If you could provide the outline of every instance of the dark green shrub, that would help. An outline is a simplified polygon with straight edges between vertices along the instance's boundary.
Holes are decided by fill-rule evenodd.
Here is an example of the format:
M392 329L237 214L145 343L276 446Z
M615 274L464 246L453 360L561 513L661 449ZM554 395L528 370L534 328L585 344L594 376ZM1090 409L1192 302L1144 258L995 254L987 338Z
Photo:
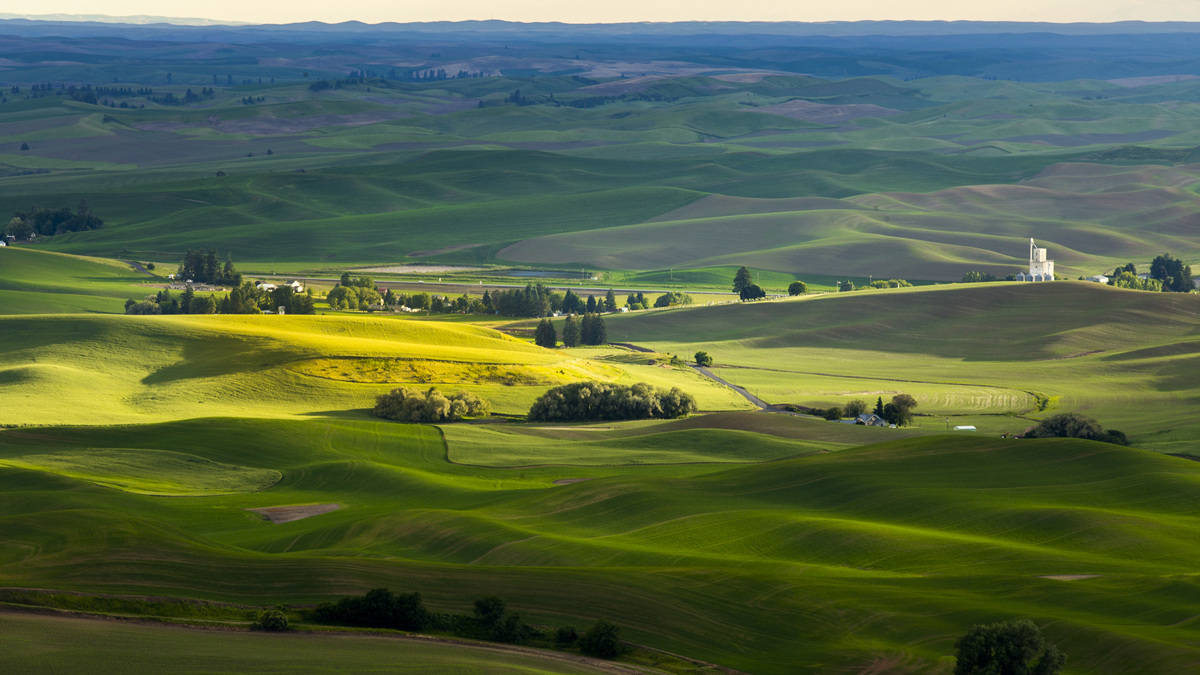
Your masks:
M568 645L573 644L578 640L579 636L576 627L568 625L558 628L555 634L555 642L562 645Z
M578 641L581 652L586 655L602 658L614 658L619 655L621 650L620 639L620 630L618 626L604 619L599 619L590 629L581 636Z
M632 386L592 382L585 382L564 385L550 390L534 402L527 417L531 421L577 421L643 419L674 419L698 410L694 397L677 388L668 390L655 388L645 383L639 383Z
M289 629L289 624L288 619L284 612L278 609L271 609L260 613L254 625L258 629L266 631L285 631Z

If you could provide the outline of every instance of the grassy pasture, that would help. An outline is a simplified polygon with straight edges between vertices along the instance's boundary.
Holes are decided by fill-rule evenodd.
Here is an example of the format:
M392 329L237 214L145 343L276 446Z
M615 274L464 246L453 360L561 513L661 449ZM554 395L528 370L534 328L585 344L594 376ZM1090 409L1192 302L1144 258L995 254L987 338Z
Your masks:
M194 630L150 625L56 617L8 614L0 618L0 668L13 672L54 671L85 671L99 675L126 673L133 667L142 672L167 671L185 674L222 673L331 673L337 672L439 674L469 672L493 675L569 675L608 672L601 668L551 655L509 652L457 643L447 644L389 639L375 636L349 635L274 635L258 633Z
M1189 412L1197 399L1196 337L1200 327L1200 298L1194 295L1142 293L1077 282L1045 284L1001 284L866 291L779 302L732 305L613 317L608 332L661 351L688 355L702 349L714 356L721 374L774 402L826 406L858 398L887 400L893 391L912 392L934 418L929 424L945 426L944 415L956 412L968 416L953 423L975 423L988 432L1019 432L1045 414L1073 409L1098 418L1104 425L1129 432L1139 446L1171 452L1193 453L1200 431ZM1047 408L1015 418L1003 415L1029 409L1041 397Z
M125 299L140 299L157 290L143 286L153 278L138 273L124 263L106 259L71 256L13 246L0 248L0 314L38 314L100 312L123 313Z
M1195 497L1200 471L1194 463L1133 449L1074 441L1008 441L928 436L747 466L697 465L550 466L503 469L450 464L439 434L426 427L367 422L210 419L148 426L0 431L0 457L79 452L98 447L164 448L222 463L280 471L282 480L260 492L166 499L97 486L47 468L0 468L5 532L0 579L7 585L182 596L265 604L309 602L381 585L421 591L435 608L460 608L481 593L498 592L529 620L556 625L604 616L619 619L631 639L756 673L825 672L899 658L909 672L938 672L955 636L972 622L1031 615L1072 658L1074 672L1126 672L1135 661L1163 673L1189 673L1197 658L1188 627L1200 596L1190 573L1196 538ZM529 430L531 434L633 434L626 440L659 436L667 448L690 424L698 435L706 417L606 431ZM338 511L275 526L243 509L303 503L340 503ZM768 422L781 433L867 432L802 420ZM772 437L741 431L741 446L768 450ZM757 414L716 416L712 430L737 426ZM1101 576L1071 583L1040 577L1073 574ZM452 454L477 440L451 438ZM555 487L553 480L579 477L593 480ZM724 432L712 435L713 448L728 444ZM711 640L717 629L732 639Z
M495 413L522 414L549 386L594 377L626 383L647 381L657 386L678 386L695 394L704 410L734 410L748 407L737 395L684 369L591 361L590 350L551 351L473 324L338 315L310 317L250 316L133 316L39 315L0 317L0 388L7 403L0 412L0 423L12 425L47 424L109 424L224 415L258 417L294 417L321 413L364 417L375 396L401 384L463 388L491 400Z

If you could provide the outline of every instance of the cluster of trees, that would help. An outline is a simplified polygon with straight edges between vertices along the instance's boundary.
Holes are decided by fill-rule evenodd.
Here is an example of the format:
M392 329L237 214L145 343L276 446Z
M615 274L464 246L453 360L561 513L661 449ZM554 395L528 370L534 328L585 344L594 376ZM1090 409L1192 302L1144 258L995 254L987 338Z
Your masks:
M343 597L335 603L322 603L310 611L308 619L320 623L412 631L428 629L433 624L433 616L424 606L420 593L393 593L385 587L369 590L364 596Z
M866 401L858 399L849 402L844 409L836 406L826 409L811 409L811 414L823 417L827 420L838 420L848 417L853 418L870 411L888 423L900 426L906 426L911 424L915 414L914 410L918 405L917 401L911 396L907 394L897 394L886 405L883 401L882 396L878 397L874 408L870 409Z
M797 280L790 283L788 287L788 292L790 296L795 296L803 294L807 292L807 285L805 282Z
M57 209L42 208L34 206L28 211L17 211L6 227L5 234L19 240L31 239L33 235L48 236L70 232L96 230L103 226L103 221L90 210L86 200L81 200L75 213L68 207Z
M912 284L902 279L888 279L886 280L875 280L871 282L870 287L875 288L896 288L911 287Z
M238 287L242 285L243 281L242 274L235 269L231 257L228 253L223 264L219 261L215 249L206 250L189 248L176 272L176 280L191 281L207 284Z
M1038 627L1029 620L1019 620L983 625L975 625L962 637L955 642L956 656L954 675L1059 675L1065 666L1067 656L1059 651L1056 646L1047 643Z
M565 347L572 348L582 345L597 346L607 343L607 329L603 317L598 314L584 314L581 320L574 315L569 315L564 323L562 335L562 340Z
M694 354L695 363L699 366L704 367L709 367L713 365L713 358L707 352L699 351Z
M537 643L541 646L555 646L561 648L577 645L580 652L586 655L603 658L614 658L622 652L619 626L601 618L581 636L575 626L564 626L550 632L526 624L517 612L510 610L502 598L491 594L474 600L471 614L434 613L426 608L419 593L394 593L385 588L376 588L361 596L344 597L336 602L327 602L305 612L305 618L317 623L411 631L445 631L460 637L516 644Z
M1162 290L1173 292L1190 292L1195 289L1192 268L1168 253L1164 253L1153 260L1150 267L1150 274L1151 278L1158 280L1162 283Z
M614 312L617 308L617 302L613 290L609 289L603 299L599 300L593 295L589 295L586 300L576 294L570 288L558 301L556 293L550 293L550 310L559 311L566 314L574 314L597 313L603 311Z
M647 300L642 292L628 294L626 301L626 305L630 311L641 310L647 309L649 306Z
M1158 292L1163 290L1161 281L1157 279L1151 278L1142 279L1137 274L1136 267L1132 262L1121 268L1117 268L1109 280L1108 285L1135 290L1151 291Z
M976 271L969 271L962 276L962 283L969 283L992 282L997 280L995 276L989 273L983 273Z
M451 79L469 79L489 76L482 72L466 71L461 69L454 75L449 75L445 69L431 69L429 70L415 70L408 73L405 79L416 82L420 82L441 81ZM395 68L389 71L389 79L397 79Z
M424 391L402 387L378 396L372 414L378 417L397 421L434 423L459 420L465 417L477 417L486 416L490 410L490 403L476 395L466 391L462 391L447 396L434 387Z
M732 287L732 291L739 294L739 298L744 301L762 298L766 296L765 290L760 286L754 283L750 272L747 267L743 266L735 274Z
M379 292L373 288L356 286L347 286L339 284L329 291L325 299L332 309L352 309L367 310L370 305L381 302L383 298Z
M574 315L569 315L564 323L562 335L562 340L564 347L573 348L582 345L596 346L607 343L607 330L603 317L598 314L586 313L580 320ZM558 334L552 322L548 319L543 319L535 330L534 342L539 346L552 349L558 345Z
M125 314L138 315L181 314L259 314L265 311L277 311L281 306L287 314L311 315L315 313L314 300L310 291L298 295L291 286L281 286L271 291L261 291L251 282L244 282L221 298L208 295L197 295L189 286L177 297L171 295L170 291L165 289L141 302L127 301L125 305Z
M639 383L632 386L604 383L585 382L565 385L552 389L535 401L528 414L529 421L583 421L645 419L674 419L696 411L698 405L693 397L677 388L667 390L653 387L646 383Z
M1077 413L1070 412L1054 415L1045 419L1025 434L1025 438L1046 438L1063 437L1093 440L1121 445L1130 445L1127 436L1122 432L1114 429L1104 430L1097 420Z
M689 305L694 303L692 297L688 294L677 291L671 291L657 298L654 303L654 307L658 308L682 305Z
M192 105L214 97L216 92L210 88L202 88L199 93L188 88L183 97L176 96L173 92L167 92L159 96L151 95L147 96L148 100L157 104L167 106L171 106Z
M534 284L528 284L522 289L511 289L503 291L497 291L489 294L485 292L485 305L490 302L495 312L503 316L518 317L543 317L550 313L552 308L552 294L541 282ZM557 301L561 307L562 298Z

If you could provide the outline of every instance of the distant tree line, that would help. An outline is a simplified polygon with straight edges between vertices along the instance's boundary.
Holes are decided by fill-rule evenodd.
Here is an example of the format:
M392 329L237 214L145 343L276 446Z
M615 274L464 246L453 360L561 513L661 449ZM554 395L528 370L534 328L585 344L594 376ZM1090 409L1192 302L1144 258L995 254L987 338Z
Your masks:
M6 227L5 234L19 240L30 239L33 235L48 236L71 232L95 230L103 227L103 220L94 214L85 200L81 200L78 207L74 212L68 207L56 209L43 208L35 206L27 211L17 211Z
M695 398L676 387L667 390L653 387L645 382L629 386L608 383L580 382L553 388L537 399L531 407L527 417L531 421L589 421L643 419L674 419L698 410Z
M531 644L542 647L563 649L576 648L585 655L602 658L614 658L623 652L619 626L601 618L587 631L581 635L574 626L563 626L554 630L545 630L526 624L517 612L511 611L501 597L490 595L476 599L470 614L438 613L427 610L419 593L394 593L385 588L376 588L361 596L344 597L335 602L326 602L304 612L305 618L316 623L411 631L429 631L444 632L465 638L515 644Z
M486 416L490 410L489 402L470 392L462 391L447 396L436 388L431 388L425 391L402 387L378 396L372 414L379 417L396 421L434 423L459 420L465 417L477 417Z

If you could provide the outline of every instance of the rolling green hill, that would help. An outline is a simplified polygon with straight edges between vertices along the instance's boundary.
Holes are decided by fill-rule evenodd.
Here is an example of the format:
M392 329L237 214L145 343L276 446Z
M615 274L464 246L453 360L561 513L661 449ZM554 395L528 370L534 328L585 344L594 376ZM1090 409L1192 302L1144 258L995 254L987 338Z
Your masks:
M0 389L6 404L0 407L0 423L16 425L125 423L223 415L262 417L292 417L320 414L365 416L377 395L397 386L439 386L446 390L467 389L490 399L495 412L523 415L535 398L554 385L584 379L685 387L706 410L738 410L749 406L740 396L687 370L592 360L588 350L553 351L470 324L349 316L187 315L175 316L0 316Z
M136 272L126 264L106 259L62 255L11 246L0 248L0 315L102 312L117 313L124 311L124 302L128 299L140 299L157 290L143 286L153 278Z
M923 437L730 469L712 465L488 468L451 465L438 432L425 427L363 422L210 419L148 426L0 431L4 539L0 557L4 585L182 596L262 604L311 602L378 586L419 590L435 608L457 608L483 593L498 592L529 621L583 624L600 615L618 620L632 640L755 673L822 672L891 663L909 672L938 672L955 636L975 621L1032 616L1071 657L1072 672L1122 673L1137 665L1162 673L1190 673L1198 659L1190 637L1198 595L1190 574L1198 525L1194 515L1200 468L1187 461L1128 448L1069 440L1031 441ZM225 465L279 471L283 479L263 491L212 496L156 497L74 476L52 463L18 469L23 456L73 457L107 448L183 453ZM330 502L341 509L274 525L244 509ZM155 463L162 479L179 480L185 464ZM592 480L558 487L552 480L583 477ZM475 440L450 440L452 455ZM740 443L751 448L760 442L749 432Z
M715 358L719 375L773 402L827 407L859 398L871 403L905 391L921 401L919 424L943 429L952 424L977 424L983 431L1018 433L1048 413L1075 410L1097 418L1105 425L1129 432L1139 446L1192 454L1200 432L1189 411L1197 399L1197 337L1200 333L1200 298L1194 295L1129 291L1079 281L1044 284L1004 283L864 291L793 301L729 305L620 316L610 320L610 333L661 351L688 355L703 349Z
M1142 263L1166 249L1191 260L1200 250L1190 224L1197 212L1193 151L1200 143L1192 108L1175 104L1192 94L1187 81L1131 88L1093 81L1039 85L950 77L909 82L872 78L832 81L801 77L673 77L604 81L556 76L471 78L425 83L365 82L317 92L298 85L249 84L191 106L150 105L123 109L55 97L21 98L0 106L0 210L73 206L84 197L107 224L97 231L55 235L41 245L61 252L171 260L188 248L215 247L241 261L352 264L422 259L449 262L498 262L643 271L747 264L780 273L952 280L971 268L1005 275L1021 268L1024 239L1032 235L1051 249L1060 269L1072 275L1097 273L1132 259ZM529 105L502 105L518 89Z

